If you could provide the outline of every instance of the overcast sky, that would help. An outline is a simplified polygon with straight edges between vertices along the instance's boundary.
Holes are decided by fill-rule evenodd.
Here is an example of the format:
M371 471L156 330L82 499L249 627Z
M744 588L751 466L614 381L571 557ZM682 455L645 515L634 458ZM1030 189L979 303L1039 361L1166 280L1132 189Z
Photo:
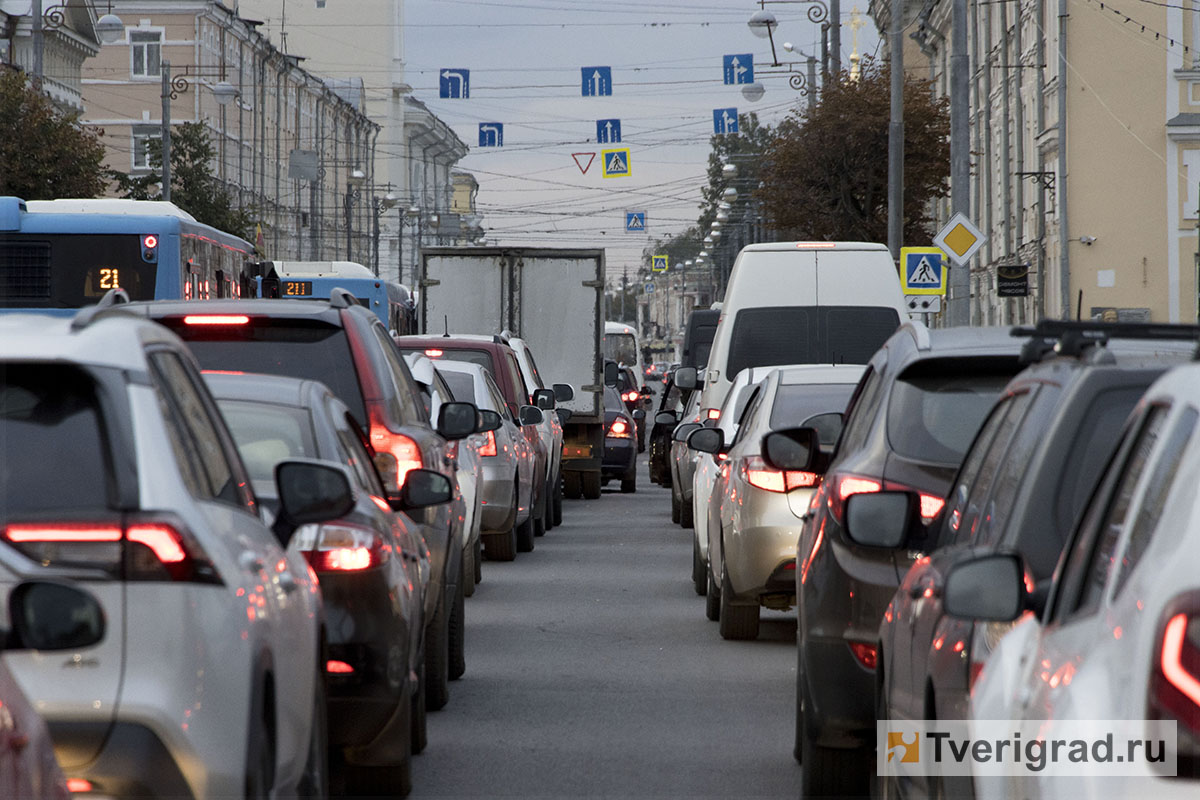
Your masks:
M609 276L637 269L643 248L653 239L678 233L697 221L713 126L713 109L730 107L759 113L760 120L774 125L804 97L789 87L785 76L761 76L766 93L756 104L748 102L737 87L722 84L722 56L751 52L758 72L771 63L770 43L753 35L745 23L759 5L753 0L660 0L656 2L564 0L405 0L407 79L416 94L472 148L458 166L474 174L480 183L478 203L489 240L514 245L606 248ZM784 40L819 57L819 29L806 18L807 5L773 2L767 6L780 21L775 37L781 61L800 59L781 50ZM599 154L584 175L571 154L597 153L610 147L629 147L631 176L603 179ZM581 97L581 67L611 66L613 89L610 97ZM469 99L439 99L438 73L446 68L471 70ZM867 0L842 0L843 24L857 5L863 13L859 50L873 55L879 40L865 15ZM617 145L596 145L596 120L620 119L623 141ZM478 148L480 122L504 124L502 147ZM625 233L625 211L645 211L648 225L645 235ZM843 63L853 47L849 28L843 25Z

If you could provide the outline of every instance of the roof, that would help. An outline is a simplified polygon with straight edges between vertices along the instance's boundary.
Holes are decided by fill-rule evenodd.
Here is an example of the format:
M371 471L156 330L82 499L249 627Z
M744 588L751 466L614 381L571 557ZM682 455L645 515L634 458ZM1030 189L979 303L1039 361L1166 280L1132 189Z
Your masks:
M299 300L257 299L243 300L223 299L223 300L134 302L121 305L120 311L140 314L155 319L170 317L215 315L241 315L277 318L292 318L319 319L333 323L338 322L337 310L324 301Z
M981 354L1018 355L1026 337L1013 337L1010 327L957 327L929 329L919 321L911 321L902 325L896 336L907 334L922 353L932 356L976 355Z
M378 277L367 267L359 263L348 261L272 261L272 266L278 276L329 276L363 278L374 279Z
M788 242L758 243L749 245L743 248L741 252L754 251L791 251L799 249L806 250L870 251L889 251L885 244L862 242L792 241Z
M407 335L396 337L395 341L400 346L417 346L444 347L448 349L484 349L477 346L484 345L489 349L493 347L508 347L505 342L496 340L494 336L474 334L460 334L447 337L443 335L429 334L422 334L418 335Z
M151 342L173 343L179 351L185 349L179 339L167 329L146 320L118 312L113 312L97 318L83 328L72 328L73 318L29 313L0 315L0 360L56 361L133 370L145 369L144 346Z
M27 213L89 213L137 216L173 216L193 222L197 219L171 202L134 200L114 198L64 198L62 199L25 201Z
M780 371L780 384L785 385L838 384L857 384L865 370L865 365L837 364L839 365L789 365L777 367Z

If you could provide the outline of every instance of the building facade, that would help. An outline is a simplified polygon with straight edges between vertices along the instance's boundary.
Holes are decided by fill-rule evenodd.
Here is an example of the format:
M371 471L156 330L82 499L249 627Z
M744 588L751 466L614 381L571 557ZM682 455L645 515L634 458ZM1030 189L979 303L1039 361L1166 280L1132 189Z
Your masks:
M360 187L374 181L374 158L379 128L364 114L361 85L329 83L306 69L302 59L280 52L258 29L258 23L241 17L215 0L113 0L112 10L125 24L125 37L106 46L86 66L82 82L87 108L85 121L103 129L109 168L134 175L150 170L149 141L161 137L164 102L169 104L171 123L200 122L206 127L217 154L212 168L242 208L249 208L259 223L264 254L273 259L352 260L371 265L373 209ZM170 82L164 86L163 75L168 63Z
M95 29L96 13L91 0L46 0L42 4L42 90L65 112L80 112L84 110L81 82L84 61L100 53L101 44ZM34 16L36 5L30 0L0 0L0 63L18 67L31 75L35 73Z

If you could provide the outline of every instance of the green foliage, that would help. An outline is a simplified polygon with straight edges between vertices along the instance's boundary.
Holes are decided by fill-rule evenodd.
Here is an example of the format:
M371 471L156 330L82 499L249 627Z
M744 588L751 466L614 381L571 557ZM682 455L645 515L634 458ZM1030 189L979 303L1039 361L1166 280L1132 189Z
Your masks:
M717 211L717 206L722 200L722 192L731 186L739 192L738 198L732 203L737 217L741 216L740 208L751 202L751 190L759 184L763 156L774 138L773 129L760 123L755 113L739 114L739 133L715 135L711 137L712 149L709 156L707 170L708 184L702 188L703 201L702 212L698 222L698 230L708 231ZM726 163L733 164L738 170L733 178L724 177L722 170Z
M96 130L78 125L78 116L61 113L46 96L28 86L25 73L12 69L0 69L0 195L13 195L28 200L64 198L90 198L103 194L108 182L103 167L104 149Z
M252 239L255 220L251 211L235 207L231 194L210 169L216 153L206 128L202 123L185 123L172 127L171 146L171 201L203 223L246 239ZM151 169L149 173L137 176L116 172L111 173L122 196L130 199L161 200L161 179L162 157L161 139L151 139L148 144Z
M887 241L888 135L890 116L890 72L887 65L865 58L858 80L826 84L812 113L801 107L780 123L765 156L762 183L755 194L763 205L768 224L788 239ZM949 174L949 106L947 98L935 98L929 82L908 75L904 85L904 212L903 241L908 244L928 243L933 236L932 201L947 195Z

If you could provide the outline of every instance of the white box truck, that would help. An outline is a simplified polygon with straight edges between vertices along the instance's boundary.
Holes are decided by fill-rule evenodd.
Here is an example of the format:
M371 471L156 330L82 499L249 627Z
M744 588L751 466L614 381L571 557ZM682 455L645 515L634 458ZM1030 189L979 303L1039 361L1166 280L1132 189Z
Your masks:
M424 335L495 334L506 332L525 340L535 355L543 382L569 384L575 392L571 400L560 400L557 405L572 412L565 426L562 466L565 496L594 498L600 495L604 434L602 338L604 333L603 296L605 262L603 249L569 249L490 247L435 247L422 249L418 293L418 323Z

